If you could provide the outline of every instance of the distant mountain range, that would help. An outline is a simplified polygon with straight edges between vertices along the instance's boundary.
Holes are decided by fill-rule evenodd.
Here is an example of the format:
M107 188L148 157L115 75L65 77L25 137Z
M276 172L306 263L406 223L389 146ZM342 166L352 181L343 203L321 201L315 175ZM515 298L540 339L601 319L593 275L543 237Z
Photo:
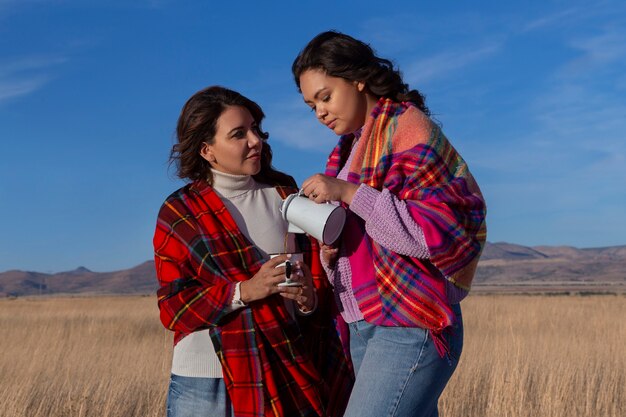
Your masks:
M0 273L0 297L13 296L52 295L71 295L82 294L86 295L125 294L154 294L156 290L156 277L153 261L148 261L129 269L110 272L95 272L83 267L70 271L51 274L27 271L13 270Z
M618 246L580 249L567 246L542 246L528 247L507 243L487 243L480 260L473 288L478 291L489 292L526 292L530 293L541 292L571 292L587 294L600 293L613 293L626 294L626 246Z
M626 294L626 246L580 249L567 246L543 246L529 247L508 243L487 243L480 261L474 282L473 291L487 293L577 293L582 294L611 293ZM157 287L153 261L148 261L129 269L110 272L94 272L82 267L71 271L52 274L15 270L0 273L0 297L50 295L107 295L155 294Z

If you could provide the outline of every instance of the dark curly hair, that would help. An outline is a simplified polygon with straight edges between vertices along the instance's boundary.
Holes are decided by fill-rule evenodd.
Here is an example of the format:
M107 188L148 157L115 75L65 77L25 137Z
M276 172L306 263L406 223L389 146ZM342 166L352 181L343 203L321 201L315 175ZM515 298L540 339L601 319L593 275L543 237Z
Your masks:
M259 128L258 134L264 141L261 153L261 169L253 178L259 182L271 185L296 186L296 182L292 177L273 168L272 163L272 151L270 145L266 142L269 137L268 133L262 131L261 122L264 117L264 113L258 104L235 91L219 86L212 86L196 92L184 105L178 120L176 132L178 142L171 149L170 162L176 162L177 168L177 174L179 178L193 181L200 180L207 180L212 186L213 180L210 164L199 154L204 143L213 144L216 131L218 119L228 106L238 106L246 108L251 114Z
M327 31L319 34L308 43L295 59L292 66L292 71L296 84L300 90L300 77L305 70L316 69L324 71L327 75L364 83L370 92L378 98L386 97L398 102L413 102L424 114L431 115L425 103L425 97L417 90L410 90L407 84L403 82L400 71L395 69L391 61L376 56L373 49L369 45L350 36L336 31Z

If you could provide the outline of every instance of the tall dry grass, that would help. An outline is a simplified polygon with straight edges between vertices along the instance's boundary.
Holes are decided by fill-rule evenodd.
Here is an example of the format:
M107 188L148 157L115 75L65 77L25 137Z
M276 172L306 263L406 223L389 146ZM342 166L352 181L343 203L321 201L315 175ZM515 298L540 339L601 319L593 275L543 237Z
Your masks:
M622 296L598 296L594 297L568 296L555 297L543 296L472 296L462 303L466 335L463 354L458 369L443 395L440 403L443 416L483 416L487 417L530 416L558 417L581 416L624 416L626 408L626 350L624 346L626 339L626 298Z
M621 416L626 408L626 357L623 346L626 339L625 316L626 297L572 297L471 296L463 304L466 332L464 352L458 369L443 395L440 404L441 416ZM114 298L65 298L0 300L0 416L22 417L112 416L163 416L171 353L171 335L160 326L154 297L118 297Z
M0 415L20 417L117 416L152 416L163 415L171 348L171 336L159 323L155 297L133 297L95 298L2 300L0 306Z

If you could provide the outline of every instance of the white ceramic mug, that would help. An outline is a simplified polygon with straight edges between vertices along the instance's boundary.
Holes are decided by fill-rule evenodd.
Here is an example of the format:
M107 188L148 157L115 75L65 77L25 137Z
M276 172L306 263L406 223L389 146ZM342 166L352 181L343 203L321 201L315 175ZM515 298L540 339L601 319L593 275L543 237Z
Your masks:
M289 224L288 231L292 233L307 233L326 245L330 245L336 241L340 235L344 226L346 217L346 213L343 207L327 203L318 204L304 196L300 192L287 196L281 205L280 210L283 217Z
M285 281L281 283L277 284L277 286L301 286L304 285L300 282L292 280L291 278L294 274L298 273L295 266L296 261L303 262L303 253L290 253L290 258L286 261L277 265L276 267L286 266L286 272ZM280 254L270 254L270 259L280 255L285 255L282 253ZM289 263L289 266L286 265ZM288 270L289 274L287 275Z

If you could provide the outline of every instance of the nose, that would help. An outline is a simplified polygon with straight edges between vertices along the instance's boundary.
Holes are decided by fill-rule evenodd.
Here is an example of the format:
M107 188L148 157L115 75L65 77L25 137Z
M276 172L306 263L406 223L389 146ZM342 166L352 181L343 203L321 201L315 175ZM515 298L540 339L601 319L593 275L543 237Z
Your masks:
M262 141L261 137L255 132L251 130L248 136L248 145L250 148L254 148L258 146Z
M317 105L315 108L315 112L316 116L320 121L324 119L326 116L327 115L327 111L325 110L324 106L320 105Z

